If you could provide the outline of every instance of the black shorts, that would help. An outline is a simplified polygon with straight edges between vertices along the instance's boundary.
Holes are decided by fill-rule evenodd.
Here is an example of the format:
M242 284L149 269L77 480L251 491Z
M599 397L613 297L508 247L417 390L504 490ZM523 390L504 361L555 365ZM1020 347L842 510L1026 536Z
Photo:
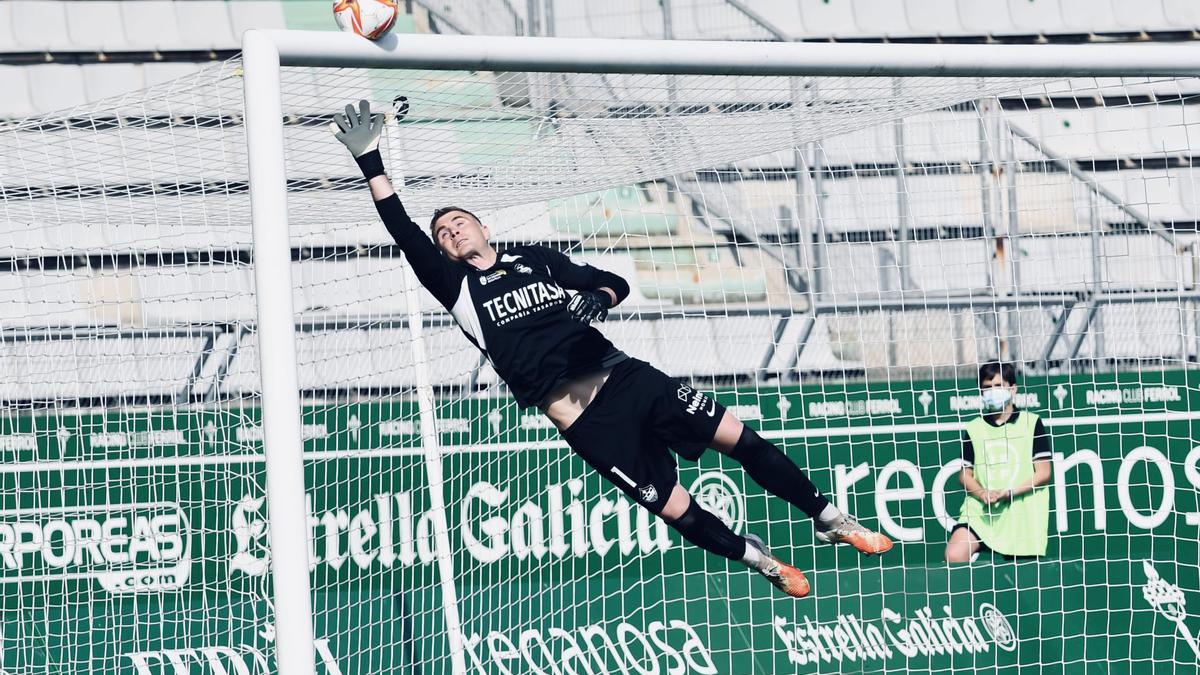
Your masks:
M675 460L668 448L691 461L696 461L711 443L725 411L724 407L713 398L639 360L630 358L615 366L604 385L574 423L561 433L571 448L591 466L637 502L656 514L660 513L677 481Z
M955 531L962 529L966 529L979 544L979 548L978 553L987 552L991 550L977 532L966 523L956 523L950 532L952 536Z

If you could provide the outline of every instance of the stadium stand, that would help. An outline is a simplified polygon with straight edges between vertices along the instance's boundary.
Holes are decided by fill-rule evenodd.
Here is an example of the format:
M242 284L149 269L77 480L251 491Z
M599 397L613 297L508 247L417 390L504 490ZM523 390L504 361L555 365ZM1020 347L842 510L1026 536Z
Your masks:
M912 117L903 123L903 173L893 124L864 130L810 148L811 170L798 183L792 153L753 158L684 184L646 183L495 213L475 204L504 243L532 239L551 243L636 282L620 321L604 326L631 354L707 377L739 378L936 363L937 350L976 350L977 317L956 309L793 316L808 306L803 283L823 283L829 300L898 297L906 287L947 294L989 288L990 250L979 240L983 216L963 222L962 213L982 214L983 176L990 170L980 113L972 107ZM0 293L5 329L43 330L48 339L4 342L0 366L21 374L3 386L8 397L39 378L20 369L36 349L68 354L72 331L139 329L126 337L159 357L146 367L174 374L153 392L115 374L102 349L85 356L88 376L75 385L39 381L32 397L204 397L207 392L254 393L257 345L249 313L204 298L250 287L245 269L196 258L197 251L223 250L231 258L248 254L249 230L239 226L211 233L187 221L201 198L182 195L166 204L135 195L122 203L131 227L146 227L145 213L165 223L154 255L128 266L121 257L146 254L116 232L103 241L88 233L86 213L59 213L43 200L15 201L9 216L43 224L0 244ZM1001 101L1003 122L1037 143L1014 142L1023 292L1050 296L1087 291L1101 282L1108 291L1134 292L1175 286L1180 272L1161 265L1163 243L1148 231L1164 224L1188 237L1200 219L1200 197L1187 139L1200 132L1200 81L1076 81L1057 98L1055 88ZM234 53L246 28L330 27L327 1L140 0L92 2L0 2L0 119L19 119L173 82ZM798 40L986 40L1191 39L1200 28L1200 9L1184 0L1151 1L1134 13L1128 4L1074 0L938 0L748 3L757 19L724 2L673 2L669 27L656 0L585 3L555 0L551 27L542 16L531 24L542 34L579 36L774 39L776 30ZM412 384L394 345L404 339L399 261L381 253L389 242L368 204L355 192L317 190L296 195L296 209L344 201L350 223L343 242L307 240L301 222L293 258L303 285L296 307L315 328L302 333L302 362L320 364L303 375L308 391L331 391L351 380L384 389ZM1076 357L1152 359L1179 347L1138 336L1170 334L1153 326L1176 320L1166 306L1129 304L1104 306L1095 325L1109 328L1102 355L1089 336ZM421 3L400 29L512 34L529 30L530 22L507 4L452 1ZM304 151L327 140L320 124L288 125L290 173L325 182L355 174L348 158ZM447 138L467 157L479 132L457 122L436 139L396 137L406 167L444 160ZM821 276L796 285L773 254L798 237L797 218L819 224L812 247L820 257ZM105 167L72 164L49 153L38 172L43 186L76 185L81 174L104 180ZM1096 198L1106 260L1101 279L1080 246L1079 232L1090 229L1080 207ZM444 95L448 106L521 95L520 87L480 79L478 86ZM676 105L779 104L750 91L729 90L728 100L690 100L687 78L678 78ZM888 352L883 327L893 321L897 330L926 330L921 354ZM285 92L284 111L296 119L329 113L313 107L315 82ZM443 325L435 341L447 350L434 358L435 380L463 369L444 360L463 344L458 332ZM239 180L241 159L197 163L197 180ZM897 238L902 219L911 231L907 276L900 278L892 250L873 243ZM715 300L745 307L747 315L681 319L670 311L701 312ZM197 127L195 148L207 157L229 152L229 138ZM1055 306L1022 311L1032 336L1047 340ZM669 348L674 335L711 332L705 352L680 354ZM246 195L233 192L205 203L246 221ZM365 330L346 307L395 318L395 328ZM386 360L406 374L391 382L375 378L371 364ZM639 97L617 77L595 79L625 100ZM1106 203L1101 189L1139 210L1146 223ZM153 181L151 172L123 166L123 181ZM181 265L206 265L202 283L180 272ZM354 75L364 96L373 91L369 72ZM464 387L495 381L485 366ZM39 303L40 326L28 325L30 302ZM722 203L708 197L713 180L722 181ZM691 246L662 251L666 236ZM192 111L200 117L215 112L200 99ZM21 271L54 259L55 270ZM43 139L70 133L69 129L43 129ZM1073 177L1054 161L1065 160L1081 175ZM149 128L143 141L151 148L159 131ZM746 227L765 235L747 241Z

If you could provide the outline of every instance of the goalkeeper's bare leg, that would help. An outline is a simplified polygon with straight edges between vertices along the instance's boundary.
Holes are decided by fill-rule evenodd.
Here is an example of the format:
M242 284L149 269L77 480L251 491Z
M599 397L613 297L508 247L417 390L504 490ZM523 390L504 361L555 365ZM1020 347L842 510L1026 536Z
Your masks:
M891 549L894 544L887 536L864 527L852 515L841 512L826 499L802 470L780 450L726 410L713 439L712 447L740 463L753 480L770 493L785 499L805 512L815 522L816 538L821 542L833 544L848 544L866 555L881 554Z

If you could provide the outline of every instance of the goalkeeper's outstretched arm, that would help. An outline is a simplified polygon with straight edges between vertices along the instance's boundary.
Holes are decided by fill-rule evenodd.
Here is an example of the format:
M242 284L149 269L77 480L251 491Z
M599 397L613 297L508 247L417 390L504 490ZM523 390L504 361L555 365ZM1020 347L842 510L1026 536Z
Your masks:
M378 145L385 126L385 116L380 113L371 114L369 102L360 100L359 110L348 104L343 112L336 113L331 128L336 138L347 147L367 180L378 212L389 233L404 253L422 285L447 309L453 306L457 298L462 274L444 258L436 246L407 213L385 171Z

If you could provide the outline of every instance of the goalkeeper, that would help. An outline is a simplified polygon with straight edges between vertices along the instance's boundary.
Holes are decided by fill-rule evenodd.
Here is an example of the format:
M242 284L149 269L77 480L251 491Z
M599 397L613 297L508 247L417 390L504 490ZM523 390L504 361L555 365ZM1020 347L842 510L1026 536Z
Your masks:
M729 413L711 397L616 349L590 322L605 320L608 310L628 296L628 283L617 275L573 261L558 251L535 245L510 247L500 254L489 244L490 230L466 209L449 206L436 210L431 221L432 242L409 217L384 170L378 144L385 122L382 114L371 115L368 102L362 100L359 111L350 106L333 117L335 137L348 148L366 177L380 217L423 285L450 313L466 336L484 354L522 407L538 406L581 458L640 505L663 518L687 540L710 552L748 565L790 596L803 597L810 591L804 573L772 556L758 537L737 535L717 517L697 504L677 482L676 463L667 448L694 462L708 446L736 460L759 485L801 509L815 521L818 540L828 543L847 543L866 555L886 552L893 544L887 537L864 528L850 515L841 513L779 449Z

